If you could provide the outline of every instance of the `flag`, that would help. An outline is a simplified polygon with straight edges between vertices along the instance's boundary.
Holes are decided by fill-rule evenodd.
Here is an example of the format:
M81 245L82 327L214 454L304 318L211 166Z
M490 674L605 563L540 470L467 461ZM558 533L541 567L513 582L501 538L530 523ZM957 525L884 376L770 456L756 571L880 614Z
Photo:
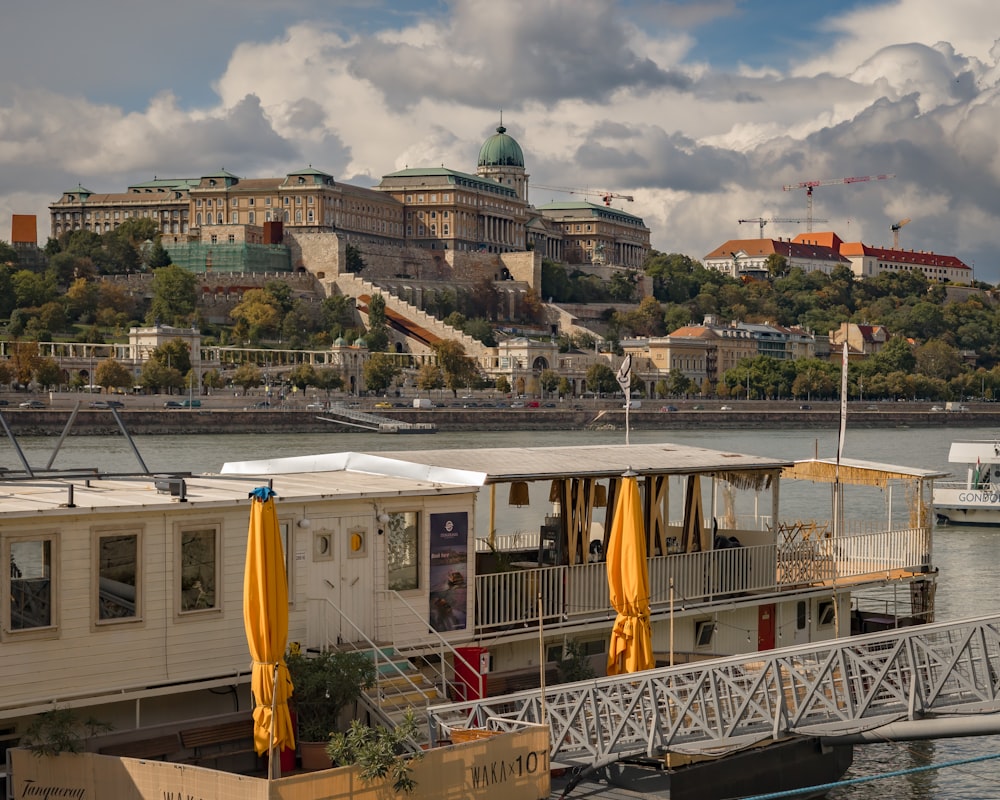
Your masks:
M973 488L980 489L981 467L981 461L979 457L977 457L976 467L973 474Z
M631 354L627 354L620 366L616 376L617 381L624 392L628 392L630 387L631 371Z

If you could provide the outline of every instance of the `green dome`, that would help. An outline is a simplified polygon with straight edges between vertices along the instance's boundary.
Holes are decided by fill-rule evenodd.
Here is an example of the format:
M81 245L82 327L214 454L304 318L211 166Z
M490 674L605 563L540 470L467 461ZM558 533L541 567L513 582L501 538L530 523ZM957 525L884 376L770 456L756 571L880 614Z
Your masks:
M521 148L515 139L507 134L505 126L501 125L496 128L498 132L485 141L480 150L478 161L478 167L503 166L524 167L524 160Z

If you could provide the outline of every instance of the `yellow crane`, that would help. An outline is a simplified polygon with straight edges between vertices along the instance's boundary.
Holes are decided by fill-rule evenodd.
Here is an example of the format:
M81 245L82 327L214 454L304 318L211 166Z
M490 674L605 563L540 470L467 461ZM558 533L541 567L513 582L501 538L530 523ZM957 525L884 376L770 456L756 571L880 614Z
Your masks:
M757 217L759 218L742 219L738 220L738 224L751 223L758 223L760 231L759 239L764 239L764 228L767 223L793 223L800 224L808 220L801 218L787 218L783 217L767 218ZM808 221L827 222L827 219L817 219Z
M893 234L893 250L899 250L899 230L912 220L909 218L905 218L891 225L891 230Z
M533 188L559 192L569 194L577 194L587 196L600 196L605 206L610 206L613 199L617 198L631 202L635 201L633 196L605 190L594 190L564 187L557 187L537 185L533 185Z

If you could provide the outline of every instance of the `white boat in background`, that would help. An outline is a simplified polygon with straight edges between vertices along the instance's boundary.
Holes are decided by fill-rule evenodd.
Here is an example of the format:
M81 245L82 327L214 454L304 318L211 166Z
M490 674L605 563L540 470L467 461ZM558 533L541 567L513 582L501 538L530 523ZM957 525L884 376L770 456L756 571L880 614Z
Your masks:
M988 526L1000 526L1000 440L963 440L952 443L949 454L949 463L963 465L965 474L961 481L936 481L933 496L938 524Z

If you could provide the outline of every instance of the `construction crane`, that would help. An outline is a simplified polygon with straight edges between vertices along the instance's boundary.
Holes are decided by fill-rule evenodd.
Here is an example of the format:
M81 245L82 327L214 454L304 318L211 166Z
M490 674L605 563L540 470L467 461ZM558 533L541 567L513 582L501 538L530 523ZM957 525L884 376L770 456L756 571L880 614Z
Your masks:
M909 218L905 218L891 225L891 230L893 234L893 250L899 250L899 230L912 220Z
M751 223L758 223L760 230L759 238L764 239L764 228L767 223L794 223L799 224L808 221L802 218L787 218L779 217L764 219L766 218L757 217L759 218L743 219L738 220L738 224ZM829 220L823 219L817 219L816 222L826 222Z
M820 186L848 184L863 182L879 181L894 178L895 174L881 174L869 176L852 177L824 180L805 181L783 186L784 191L789 191L802 188L806 189L807 205L807 231L812 233L813 209L813 189Z
M563 193L590 196L600 196L605 206L610 206L613 199L617 198L630 202L634 202L633 196L610 191L592 190L573 188L535 185L531 188L541 189Z

